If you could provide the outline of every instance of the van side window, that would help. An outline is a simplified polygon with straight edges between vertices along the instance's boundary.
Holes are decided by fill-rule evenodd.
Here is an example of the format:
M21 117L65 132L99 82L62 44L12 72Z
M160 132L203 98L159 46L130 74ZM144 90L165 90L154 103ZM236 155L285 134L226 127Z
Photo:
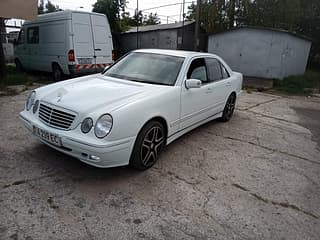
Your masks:
M20 30L17 42L19 44L23 44L25 40L25 30L23 29L21 29L21 32Z
M209 81L217 81L223 79L222 71L220 62L216 59L212 58L205 58L208 71Z
M203 58L200 58L193 60L191 64L187 73L187 78L190 79L196 79L201 80L203 84L207 83L208 82L206 66L205 62Z
M27 29L27 43L32 44L38 44L39 42L39 27L31 27Z

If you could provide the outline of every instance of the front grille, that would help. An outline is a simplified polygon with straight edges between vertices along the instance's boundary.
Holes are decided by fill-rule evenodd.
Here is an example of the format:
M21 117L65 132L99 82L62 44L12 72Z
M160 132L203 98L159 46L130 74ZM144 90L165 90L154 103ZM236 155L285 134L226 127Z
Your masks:
M68 130L73 122L75 118L75 115L50 107L42 103L40 104L39 113L39 118L45 123L50 126L57 128L59 128L64 130Z

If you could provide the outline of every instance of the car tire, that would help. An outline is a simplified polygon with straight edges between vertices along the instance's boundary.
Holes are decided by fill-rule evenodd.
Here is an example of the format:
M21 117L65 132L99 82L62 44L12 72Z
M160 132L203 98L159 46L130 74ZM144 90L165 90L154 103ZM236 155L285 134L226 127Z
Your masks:
M52 67L53 80L55 81L59 81L63 79L63 73L59 65L57 64L53 64Z
M228 121L232 118L234 111L236 103L236 96L233 92L228 98L228 99L224 108L222 117L219 120L223 122L227 122Z
M156 162L160 153L163 148L165 144L166 139L165 132L163 125L157 121L150 121L144 126L138 135L131 155L130 162L130 166L137 169L141 170L145 170L153 166Z
M23 72L24 70L23 66L22 65L22 64L19 59L15 59L15 63L17 71L19 72Z

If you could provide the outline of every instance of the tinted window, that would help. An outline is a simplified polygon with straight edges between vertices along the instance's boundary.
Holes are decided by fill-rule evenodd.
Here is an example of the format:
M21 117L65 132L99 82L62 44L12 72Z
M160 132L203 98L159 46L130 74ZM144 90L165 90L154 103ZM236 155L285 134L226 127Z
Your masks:
M220 63L221 65L223 79L229 78L230 76L228 72L225 67L224 67L222 63Z
M213 58L206 58L206 62L208 70L209 81L215 81L223 79L220 63L219 61Z
M111 67L103 74L106 76L108 76L127 80L148 83L155 84L170 85L174 85L181 68L184 58L180 57L159 54L147 53L134 53L129 54Z
M39 43L39 27L31 27L27 29L27 43L31 44L35 44Z
M203 58L199 58L192 61L192 63L191 63L187 74L187 78L190 79L196 79L200 80L204 83L208 82L208 80L207 75L205 62Z

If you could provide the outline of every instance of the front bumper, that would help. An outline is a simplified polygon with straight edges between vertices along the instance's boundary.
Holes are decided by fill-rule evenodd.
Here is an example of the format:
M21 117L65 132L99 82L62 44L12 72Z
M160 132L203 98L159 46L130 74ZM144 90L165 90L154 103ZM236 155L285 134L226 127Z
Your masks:
M67 131L59 130L48 126L43 123L34 117L30 117L26 111L22 111L19 116L22 121L24 125L33 135L35 137L47 145L59 151L76 158L83 162L96 167L104 168L128 165L135 139L135 137L126 138L115 141L101 141L101 144L93 144L83 139L76 138L70 133L74 130ZM54 134L58 135L61 139L61 146L59 147L52 144L33 134L33 126L40 128Z

